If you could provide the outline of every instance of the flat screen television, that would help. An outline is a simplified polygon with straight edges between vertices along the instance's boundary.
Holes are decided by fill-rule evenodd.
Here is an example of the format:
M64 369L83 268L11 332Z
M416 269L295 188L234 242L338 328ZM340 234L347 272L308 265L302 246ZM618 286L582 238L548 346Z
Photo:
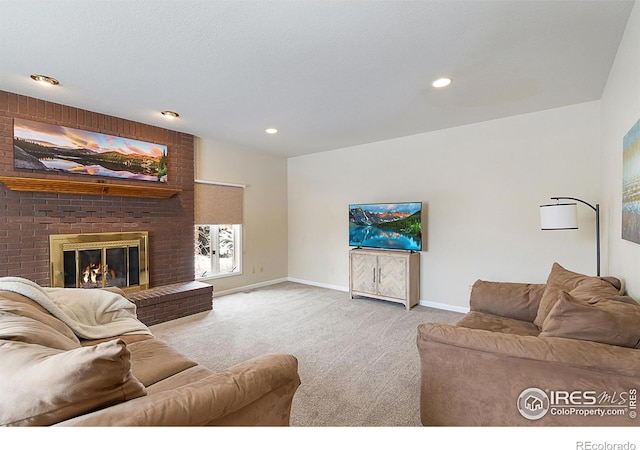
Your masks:
M422 202L411 202L407 203L349 204L349 246L356 247L418 251L422 251Z

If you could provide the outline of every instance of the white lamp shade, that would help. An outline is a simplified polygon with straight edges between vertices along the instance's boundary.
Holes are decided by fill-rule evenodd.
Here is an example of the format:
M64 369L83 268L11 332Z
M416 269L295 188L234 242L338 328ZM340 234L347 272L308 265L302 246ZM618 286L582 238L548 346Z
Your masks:
M557 204L540 205L540 222L542 230L555 230L578 229L577 216L577 203L555 203Z

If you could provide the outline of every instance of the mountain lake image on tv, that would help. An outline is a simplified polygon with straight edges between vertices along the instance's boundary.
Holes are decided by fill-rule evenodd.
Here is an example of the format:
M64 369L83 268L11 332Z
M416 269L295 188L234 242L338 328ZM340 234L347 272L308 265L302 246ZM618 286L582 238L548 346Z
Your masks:
M349 246L360 247L417 251L422 251L422 202L413 202L409 203L387 203L365 204L349 204Z

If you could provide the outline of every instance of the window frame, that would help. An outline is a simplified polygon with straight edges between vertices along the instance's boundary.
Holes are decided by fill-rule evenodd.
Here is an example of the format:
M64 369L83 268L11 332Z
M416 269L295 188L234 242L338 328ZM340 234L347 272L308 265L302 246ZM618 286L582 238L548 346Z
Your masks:
M214 269L214 260L218 271L216 274L211 270L206 272L212 273L210 275L200 276L196 273L194 268L194 279L197 281L203 281L241 275L243 274L242 262L243 224L194 224L194 236L197 240L197 227L204 226L210 227L210 244L215 242L215 253L211 250L210 259L210 269ZM220 226L230 225L233 229L234 245L234 253L233 260L236 270L229 272L219 272L220 249L219 234ZM194 260L196 256L194 251Z

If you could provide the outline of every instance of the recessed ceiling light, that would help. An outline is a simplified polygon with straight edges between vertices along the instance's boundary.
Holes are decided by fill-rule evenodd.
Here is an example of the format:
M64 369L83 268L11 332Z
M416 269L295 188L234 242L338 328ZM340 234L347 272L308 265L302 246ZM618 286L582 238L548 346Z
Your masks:
M181 117L180 116L177 112L171 111L166 110L161 112L162 115L169 119L173 119Z
M42 84L47 85L58 85L59 83L60 82L56 79L45 75L36 74L32 74L30 77L34 80Z
M453 79L444 77L433 81L432 86L436 88L440 88L445 87L451 84Z
M269 128L265 129L265 131L267 134L274 134L278 133L278 130L275 128Z

